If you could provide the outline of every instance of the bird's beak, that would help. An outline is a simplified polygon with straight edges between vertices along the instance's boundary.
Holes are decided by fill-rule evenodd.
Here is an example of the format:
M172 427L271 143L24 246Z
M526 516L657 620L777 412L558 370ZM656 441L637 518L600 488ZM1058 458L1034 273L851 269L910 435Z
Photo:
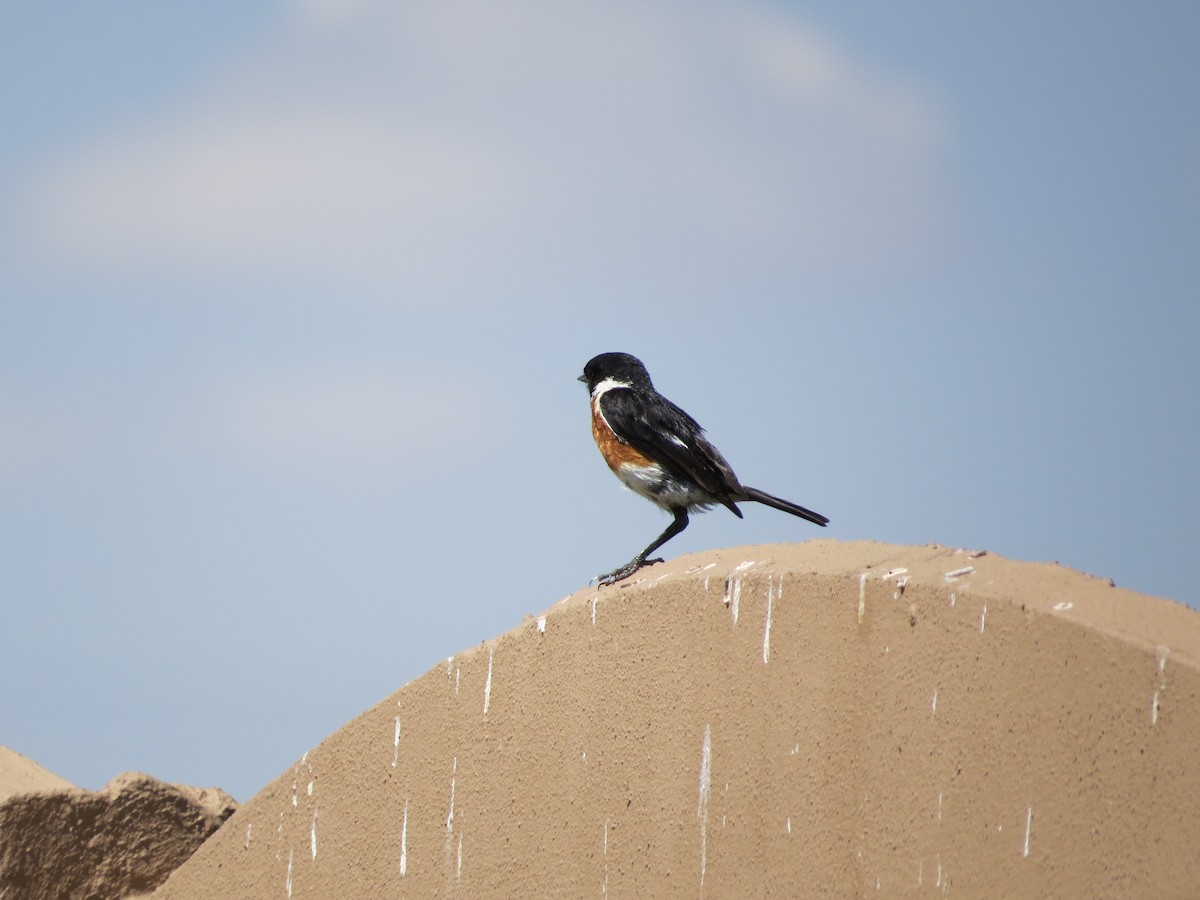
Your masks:
M587 379L586 375L581 375L576 379L580 382L585 384L587 383Z

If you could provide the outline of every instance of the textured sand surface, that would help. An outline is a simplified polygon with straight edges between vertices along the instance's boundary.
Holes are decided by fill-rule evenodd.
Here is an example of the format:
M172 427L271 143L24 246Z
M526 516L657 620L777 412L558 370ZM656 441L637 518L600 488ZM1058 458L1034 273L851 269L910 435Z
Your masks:
M162 898L667 896L694 897L913 895L998 896L1194 896L1200 873L1200 615L1180 605L1130 592L1072 570L947 549L824 541L732 549L684 557L644 570L634 583L581 591L511 631L440 664L324 740L245 805L158 891Z
M38 779L49 786L36 791L16 791L0 804L0 898L16 900L115 898L147 893L159 885L231 815L236 805L223 791L171 785L139 773L126 773L112 780L101 792L55 788L56 776Z

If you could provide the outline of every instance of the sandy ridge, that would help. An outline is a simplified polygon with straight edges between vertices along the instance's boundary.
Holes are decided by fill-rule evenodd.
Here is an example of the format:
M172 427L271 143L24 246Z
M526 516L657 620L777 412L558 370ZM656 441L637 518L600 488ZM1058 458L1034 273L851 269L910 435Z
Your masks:
M1200 739L1200 615L1176 603L1140 595L1068 569L936 546L909 547L824 541L728 549L671 560L616 588L582 590L505 634L441 663L323 741L239 810L158 892L163 897L490 895L710 896L902 894L1115 896L1180 894L1200 882L1200 786L1194 774Z

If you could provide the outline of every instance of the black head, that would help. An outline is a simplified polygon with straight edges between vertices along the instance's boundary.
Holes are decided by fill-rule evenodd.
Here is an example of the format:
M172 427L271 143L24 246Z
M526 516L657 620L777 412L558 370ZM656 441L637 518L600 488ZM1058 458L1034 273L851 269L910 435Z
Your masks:
M631 386L652 389L652 385L649 374L641 361L628 353L611 352L597 355L585 365L583 373L578 380L587 384L589 391L594 390L597 385L608 378Z

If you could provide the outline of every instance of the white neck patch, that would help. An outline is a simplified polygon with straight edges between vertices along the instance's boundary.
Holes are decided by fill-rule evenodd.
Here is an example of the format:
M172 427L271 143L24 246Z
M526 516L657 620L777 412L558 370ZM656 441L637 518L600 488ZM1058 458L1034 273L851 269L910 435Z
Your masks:
M614 378L609 377L597 384L591 393L592 400L596 400L609 390L621 388L631 388L629 383L620 381Z

